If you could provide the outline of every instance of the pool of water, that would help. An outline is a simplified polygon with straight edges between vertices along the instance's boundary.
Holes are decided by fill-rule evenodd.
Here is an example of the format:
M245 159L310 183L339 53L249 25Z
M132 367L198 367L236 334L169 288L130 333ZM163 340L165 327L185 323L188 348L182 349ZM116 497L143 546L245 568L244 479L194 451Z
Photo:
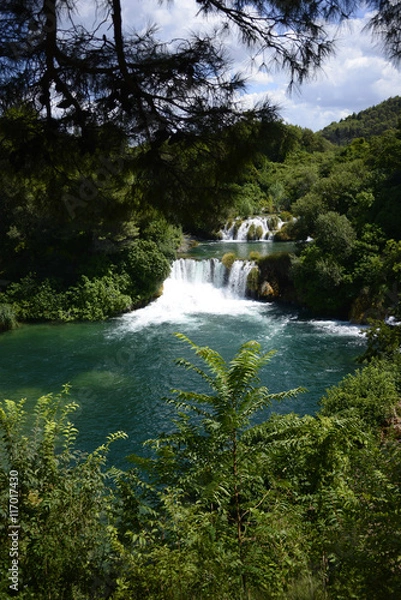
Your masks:
M355 368L355 358L362 353L365 342L359 328L342 322L310 319L295 310L236 297L206 282L178 281L171 277L165 283L163 295L147 307L103 323L79 323L63 325L31 325L0 335L0 397L15 399L26 397L28 410L38 396L51 392L57 393L65 383L71 384L71 397L81 405L73 420L80 431L78 442L80 448L90 451L103 442L108 433L123 429L129 436L129 440L115 443L111 456L114 463L124 464L124 457L132 452L141 452L142 442L172 428L172 408L162 400L174 388L198 390L200 382L195 374L176 367L175 359L182 356L192 357L191 351L173 336L174 332L183 332L197 344L211 346L229 360L241 344L250 339L260 342L264 350L276 350L275 356L261 372L261 382L274 393L300 386L305 387L308 391L271 409L279 412L314 413L325 390Z

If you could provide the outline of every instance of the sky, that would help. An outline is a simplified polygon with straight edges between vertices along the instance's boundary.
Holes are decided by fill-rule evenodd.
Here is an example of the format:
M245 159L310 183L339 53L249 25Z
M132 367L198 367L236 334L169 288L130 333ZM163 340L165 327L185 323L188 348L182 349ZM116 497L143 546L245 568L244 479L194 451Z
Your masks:
M248 92L242 99L245 105L249 107L268 96L272 104L278 105L280 116L285 122L317 131L333 122L377 104L390 97L401 95L401 69L394 66L386 59L380 47L363 28L368 19L369 14L350 21L337 34L336 55L325 62L323 68L311 79L289 95L288 88L288 75L283 72L268 73L261 71L235 38L227 39L226 43L234 61L234 66L248 77ZM196 17L197 9L196 0L176 0L172 1L146 0L122 0L123 14L126 27L138 29L149 23L157 23L159 27L159 35L164 41L185 35L202 27L213 27L213 18L207 23ZM83 0L89 8L92 0Z
M386 59L381 49L372 39L370 34L362 32L367 19L359 18L338 34L336 55L325 62L323 69L309 82L302 85L300 89L289 95L287 90L288 82L284 74L266 75L262 73L255 73L252 89L248 96L250 103L267 92L272 100L281 107L280 115L287 122L317 131L329 124L377 104L390 97L401 95L401 70L397 68Z

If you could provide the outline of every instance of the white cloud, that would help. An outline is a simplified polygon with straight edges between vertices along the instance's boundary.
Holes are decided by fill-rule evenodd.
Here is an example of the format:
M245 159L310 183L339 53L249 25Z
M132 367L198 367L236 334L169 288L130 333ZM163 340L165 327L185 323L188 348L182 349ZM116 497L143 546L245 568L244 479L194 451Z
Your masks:
M401 71L396 69L383 55L382 51L362 29L366 22L366 19L355 19L352 27L348 27L343 30L337 44L337 54L327 61L323 68L312 81L303 84L301 88L290 96L287 92L288 82L283 74L278 74L274 79L274 84L267 82L264 86L259 78L255 78L255 87L246 98L248 105L266 94L281 107L281 115L286 122L299 125L317 131L333 121L337 121L351 114L375 105L392 96L401 95Z
M123 15L126 27L137 30L146 27L149 23L158 25L159 36L162 41L168 41L177 37L189 35L192 30L198 29L205 25L205 20L198 16L199 7L194 0L181 0L177 1L165 0L162 1L158 0L122 0L123 11Z
M278 104L281 108L281 116L287 122L310 128L316 131L332 122L379 103L389 97L401 94L401 72L388 62L369 34L361 32L367 20L367 16L350 21L338 34L337 53L325 63L323 69L312 79L291 95L287 94L288 82L288 75L282 72L268 72L257 68L261 61L260 57L252 61L250 56L234 34L224 42L233 61L233 70L237 69L248 77L248 93L242 98L247 106L268 96L272 103ZM187 36L193 31L201 29L210 29L218 22L215 16L205 20L197 15L199 7L194 0L122 0L123 14L126 28L130 29L143 30L149 22L157 24L159 29L158 37L165 42L174 38ZM80 5L88 10L88 6L94 0L80 0Z

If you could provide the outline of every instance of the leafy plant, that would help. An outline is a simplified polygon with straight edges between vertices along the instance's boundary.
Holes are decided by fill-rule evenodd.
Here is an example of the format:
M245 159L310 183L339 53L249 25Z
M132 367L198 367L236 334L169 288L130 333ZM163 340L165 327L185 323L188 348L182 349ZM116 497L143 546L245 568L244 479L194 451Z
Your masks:
M10 472L16 477L17 521L19 534L17 555L19 578L18 586L19 596L25 600L44 600L53 599L68 600L86 597L103 598L117 563L117 557L112 548L112 530L109 523L112 494L105 465L111 443L127 436L120 432L110 435L105 443L90 454L85 455L74 449L78 432L68 418L78 408L76 403L68 400L69 386L65 386L60 394L41 396L32 410L27 411L25 399L18 402L6 400L0 405L0 504L2 516L0 531L1 546L0 557L1 573L7 573L10 566L9 526L11 522L8 510ZM0 585L2 595L8 594L10 582L7 577L2 577Z
M15 313L10 305L6 304L0 304L0 332L9 330L17 327L17 321Z
M328 415L337 414L356 414L367 426L375 428L384 424L385 420L390 417L399 399L399 395L391 368L383 361L374 361L363 369L358 369L355 373L347 376L336 386L328 390L321 400L322 414Z
M142 492L143 508L136 512L140 522L131 547L134 557L130 579L137 590L136 578L141 577L139 565L155 565L156 570L150 567L153 585L167 590L167 597L213 597L228 598L232 597L247 598L252 589L279 589L283 584L279 575L279 560L292 573L303 560L300 547L295 543L298 520L279 513L281 509L270 495L258 473L261 467L259 450L243 443L242 436L250 430L253 415L273 402L295 396L301 389L274 394L259 385L258 371L272 358L273 352L263 353L259 344L253 341L243 344L233 359L227 363L219 353L207 347L200 347L180 333L177 338L188 344L199 360L207 366L206 370L184 358L176 363L200 376L213 393L177 390L169 401L177 410L176 431L146 443L154 453L149 459L131 457L147 475L136 484ZM271 519L279 518L283 528L282 536L271 529ZM181 592L172 593L173 582ZM201 584L203 596L197 594ZM159 538L165 541L157 545Z

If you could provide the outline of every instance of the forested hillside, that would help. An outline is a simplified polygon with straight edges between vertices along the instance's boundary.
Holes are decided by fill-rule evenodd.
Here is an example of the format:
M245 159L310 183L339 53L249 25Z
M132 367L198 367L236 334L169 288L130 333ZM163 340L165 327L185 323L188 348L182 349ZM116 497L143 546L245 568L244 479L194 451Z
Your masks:
M334 144L343 145L347 145L357 138L369 138L382 134L386 131L396 129L399 123L401 112L401 97L395 96L375 106L371 107L356 114L355 113L337 122L332 123L320 131L321 135Z
M289 274L293 287L292 299L319 314L365 321L369 318L399 315L399 273L401 229L401 131L399 127L368 139L360 138L340 148L312 131L282 124L271 109L263 115L244 114L241 121L212 134L194 136L190 141L161 141L156 150L147 144L131 147L120 130L112 128L91 132L93 149L67 133L48 139L46 129L26 106L7 111L0 120L3 142L0 155L1 203L3 218L0 225L1 254L0 265L2 315L4 324L19 320L47 320L102 319L143 304L154 296L167 275L183 232L212 239L227 220L264 213L281 216L287 223L275 237L279 240L296 240L300 243ZM267 268L261 257L260 268Z
M269 100L249 111L238 110L236 97L246 86L240 74L231 75L229 59L215 32L203 31L178 43L162 44L152 26L140 32L125 26L121 0L106 2L91 25L80 21L78 8L60 1L23 3L10 0L0 9L4 40L0 56L2 75L0 83L0 245L0 328L9 328L18 320L99 320L142 305L158 294L183 233L212 238L227 219L264 212L298 219L281 231L281 239L314 240L293 263L294 298L318 313L365 318L370 311L383 317L398 304L398 260L400 233L400 130L393 127L400 98L395 98L355 118L362 126L355 141L339 150L321 135L283 124ZM221 17L223 30L239 32L244 43L268 52L272 62L288 71L290 84L303 81L334 47L325 26L349 18L358 5L337 0L300 6L254 2L255 16L202 0L199 13ZM392 58L399 56L398 13L392 3L386 3L370 21ZM372 137L376 122L389 123L391 114L392 128ZM285 29L298 32L289 46Z

